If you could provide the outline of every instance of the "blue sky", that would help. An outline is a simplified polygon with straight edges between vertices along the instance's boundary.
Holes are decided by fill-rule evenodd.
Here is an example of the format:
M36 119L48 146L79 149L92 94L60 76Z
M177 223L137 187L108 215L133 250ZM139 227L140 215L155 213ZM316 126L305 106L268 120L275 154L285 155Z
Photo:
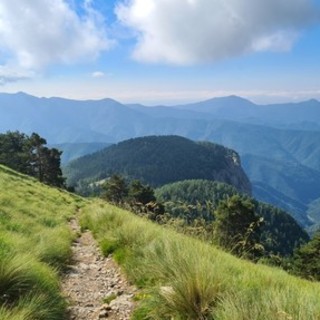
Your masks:
M260 103L269 103L287 101L299 101L312 98L320 99L320 19L319 0L185 0L32 0L2 0L0 4L0 92L22 91L39 96L58 96L77 99L97 99L108 97L124 102L141 102L149 105L162 104L175 104L202 100L217 96L236 94Z

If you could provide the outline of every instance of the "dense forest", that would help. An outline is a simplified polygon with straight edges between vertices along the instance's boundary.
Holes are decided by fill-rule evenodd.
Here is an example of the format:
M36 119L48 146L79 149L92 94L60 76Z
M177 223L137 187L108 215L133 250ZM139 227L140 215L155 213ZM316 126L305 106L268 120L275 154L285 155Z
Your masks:
M275 207L271 205L260 202L246 195L240 195L238 191L233 187L219 182L204 180L187 180L166 185L156 190L155 194L158 201L164 203L165 211L174 217L182 218L188 221L192 221L196 219L203 219L209 222L215 220L214 213L221 201L236 195L240 196L252 203L255 212L265 220L261 229L262 233L261 240L267 252L279 253L282 255L291 254L296 246L309 240L309 238L307 234L291 216L283 210Z
M172 182L190 179L202 179L217 180L232 185L242 192L251 193L251 184L241 167L239 155L234 151L219 145L207 142L195 142L185 138L177 136L151 136L127 140L90 155L85 156L70 163L64 170L69 185L78 186L85 182L99 181L108 177L115 173L120 174L132 180L137 179L154 187L163 185Z

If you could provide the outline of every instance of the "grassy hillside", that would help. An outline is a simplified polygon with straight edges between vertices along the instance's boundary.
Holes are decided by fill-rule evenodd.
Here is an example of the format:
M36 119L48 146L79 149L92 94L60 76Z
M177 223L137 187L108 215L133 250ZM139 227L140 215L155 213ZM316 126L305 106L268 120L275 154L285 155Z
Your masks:
M59 289L59 273L70 259L70 245L73 238L66 222L81 208L81 228L89 228L93 231L105 254L113 253L114 258L121 263L131 279L142 288L142 292L134 298L140 302L133 318L137 320L147 319L176 320L228 320L232 319L247 320L293 319L304 320L320 320L320 285L289 276L284 271L240 260L210 245L159 226L99 200L86 201L62 191L45 186L32 179L0 166L0 320L63 320L66 306Z
M153 186L163 185L171 182L188 179L204 179L221 181L232 185L240 191L250 193L251 189L250 182L241 167L239 155L234 151L219 145L207 142L197 142L178 136L149 136L124 141L88 156L85 156L72 162L66 167L65 171L70 185L80 184L85 180L103 179L115 173L123 175L131 179L138 179Z
M33 179L17 173L0 165L0 320L60 320L64 318L66 304L60 293L59 280L59 272L69 260L71 252L70 245L73 238L66 221L75 214L77 207L81 200L66 193L41 184Z
M140 302L140 306L135 313L134 320L151 319L158 319L193 320L197 319L220 320L268 320L272 319L279 320L287 319L320 320L320 283L313 283L290 276L283 271L262 265L257 265L236 258L200 241L192 239L156 225L125 211L101 202L95 202L84 209L81 221L83 228L90 228L100 243L105 254L111 253L122 264L124 269L128 274L144 291L136 297Z

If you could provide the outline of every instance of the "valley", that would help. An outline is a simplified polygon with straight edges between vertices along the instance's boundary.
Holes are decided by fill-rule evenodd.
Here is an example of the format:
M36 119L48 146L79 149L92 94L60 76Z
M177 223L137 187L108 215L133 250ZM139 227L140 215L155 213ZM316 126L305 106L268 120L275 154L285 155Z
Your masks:
M257 105L245 99L234 96L212 99L198 103L168 107L148 107L141 105L125 105L111 99L79 101L56 98L38 98L22 93L0 95L0 131L19 130L26 133L37 132L45 137L50 145L61 144L61 149L66 151L63 163L72 158L96 151L110 144L137 137L152 135L178 135L197 141L210 141L235 150L241 157L243 167L251 182L253 194L257 199L280 207L289 212L307 229L316 230L318 222L317 214L309 215L310 207L314 210L320 196L319 180L320 170L319 164L320 150L320 102L312 100L299 103L268 105ZM68 151L62 144L69 144Z

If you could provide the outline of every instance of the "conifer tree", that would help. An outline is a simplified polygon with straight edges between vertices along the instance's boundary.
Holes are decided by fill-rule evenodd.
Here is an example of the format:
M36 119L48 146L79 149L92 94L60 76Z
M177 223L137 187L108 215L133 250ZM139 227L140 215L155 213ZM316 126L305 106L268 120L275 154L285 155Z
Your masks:
M233 253L239 256L243 256L249 258L254 258L262 254L263 248L260 243L260 239L261 231L260 227L263 221L263 219L256 214L254 208L254 204L248 199L243 198L239 195L235 195L220 202L215 212L215 236L219 244Z
M311 280L315 280L320 281L320 229L314 236L311 241L304 245L295 251L293 259L293 266L294 272L298 275Z
M150 186L146 186L142 184L139 180L134 180L129 184L128 197L130 202L139 203L146 205L147 203L156 201L156 199L154 195L154 191Z
M60 157L62 152L56 149L51 149L46 146L46 140L36 133L32 133L30 137L25 134L18 132L10 132L10 131L4 134L0 134L0 163L22 173L36 177L40 181L47 184L58 187L64 187L65 185L60 165Z
M104 183L103 188L105 192L104 191L103 198L104 198L108 201L112 202L116 204L119 204L124 202L128 194L128 187L126 182L124 178L118 175L114 174Z

